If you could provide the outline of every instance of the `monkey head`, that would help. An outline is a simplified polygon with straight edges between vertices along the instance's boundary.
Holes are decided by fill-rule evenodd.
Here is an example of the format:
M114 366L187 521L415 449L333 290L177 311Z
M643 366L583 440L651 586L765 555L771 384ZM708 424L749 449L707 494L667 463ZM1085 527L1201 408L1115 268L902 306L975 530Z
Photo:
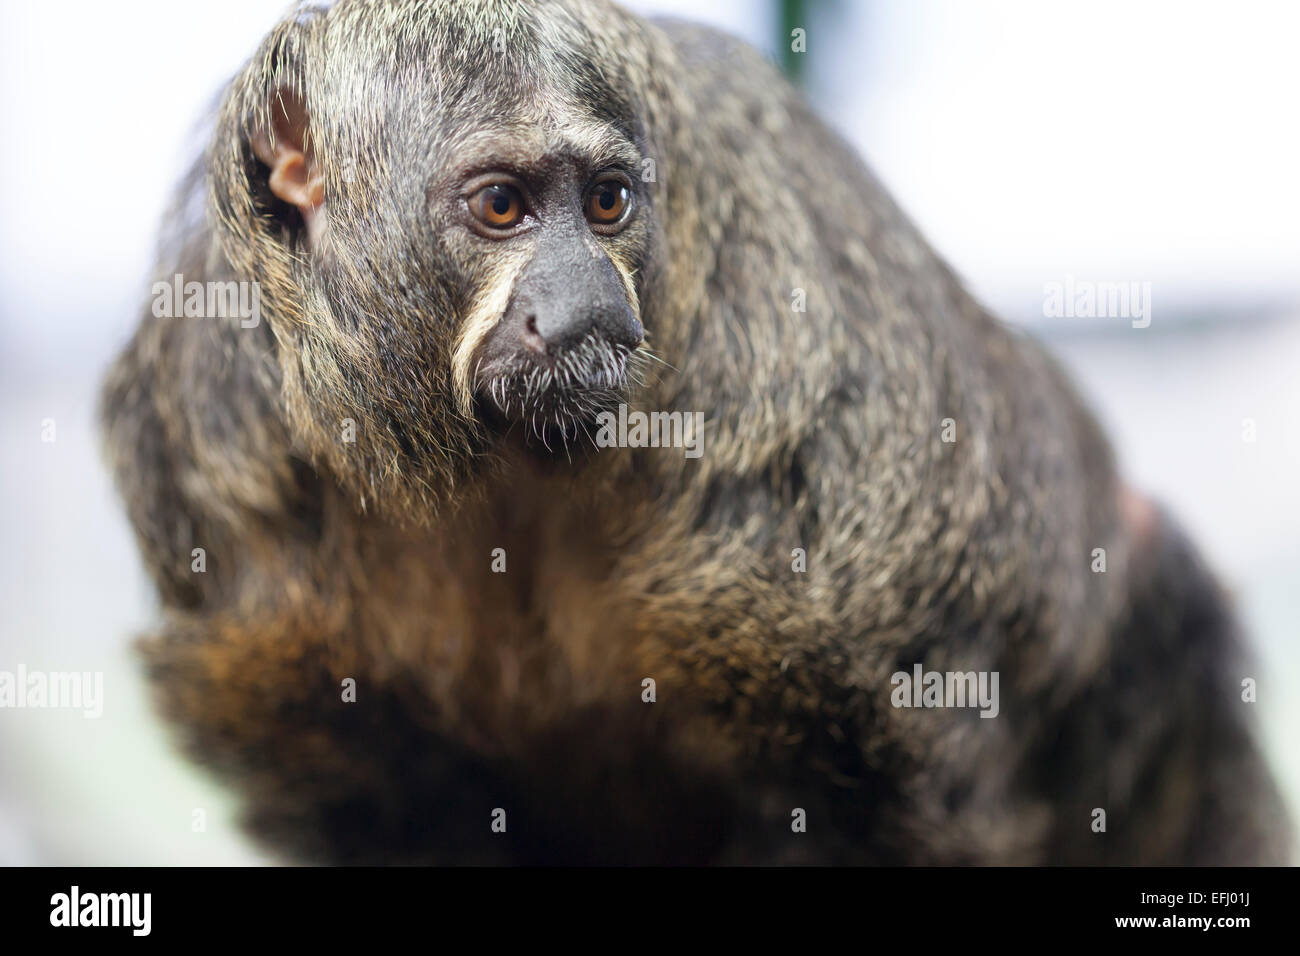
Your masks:
M435 3L400 0L365 5L345 0L329 8L300 8L279 25L231 88L210 161L219 242L233 268L261 283L262 311L275 338L287 426L301 454L326 467L362 504L404 519L425 520L483 467L501 442L520 442L539 454L572 454L590 446L591 422L599 411L626 398L647 357L641 302L657 244L655 183L642 175L648 148L645 110L613 44L638 44L636 25L610 9L576 4Z

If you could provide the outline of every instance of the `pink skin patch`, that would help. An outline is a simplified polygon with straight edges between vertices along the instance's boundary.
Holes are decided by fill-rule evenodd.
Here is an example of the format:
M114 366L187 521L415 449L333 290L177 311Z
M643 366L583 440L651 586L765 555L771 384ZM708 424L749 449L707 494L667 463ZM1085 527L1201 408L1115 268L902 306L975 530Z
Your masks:
M1125 485L1120 492L1120 512L1125 525L1128 529L1137 548L1146 548L1154 537L1158 521L1158 513L1150 499Z

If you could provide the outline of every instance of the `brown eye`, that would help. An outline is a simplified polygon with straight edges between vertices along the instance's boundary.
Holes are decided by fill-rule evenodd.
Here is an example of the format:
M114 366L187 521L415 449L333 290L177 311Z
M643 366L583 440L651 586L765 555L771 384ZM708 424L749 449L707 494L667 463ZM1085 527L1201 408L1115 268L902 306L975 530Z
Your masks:
M595 184L588 194L585 205L585 214L589 221L597 225L609 226L618 222L625 214L631 202L631 193L627 186L616 180L608 180Z
M469 208L474 217L484 224L494 229L509 229L516 225L523 219L524 211L523 199L518 189L506 184L492 184L481 189L469 199Z

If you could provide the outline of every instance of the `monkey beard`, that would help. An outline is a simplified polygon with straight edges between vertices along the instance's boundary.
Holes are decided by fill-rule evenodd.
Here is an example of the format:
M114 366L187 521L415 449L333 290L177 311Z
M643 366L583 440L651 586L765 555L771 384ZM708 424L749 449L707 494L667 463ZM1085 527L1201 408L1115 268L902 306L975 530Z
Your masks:
M594 332L556 358L539 360L519 355L506 364L495 364L475 371L474 389L486 417L504 425L509 434L519 425L525 445L552 454L569 453L571 448L595 448L592 427L599 412L615 409L626 398L629 382L639 385L650 357L643 347L631 348L610 342Z

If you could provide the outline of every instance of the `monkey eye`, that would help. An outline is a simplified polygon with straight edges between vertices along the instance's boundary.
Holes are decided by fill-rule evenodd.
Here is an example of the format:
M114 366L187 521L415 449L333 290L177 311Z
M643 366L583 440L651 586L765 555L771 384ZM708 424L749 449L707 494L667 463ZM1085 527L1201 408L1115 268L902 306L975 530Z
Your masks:
M524 217L525 205L520 191L513 186L503 183L487 185L469 197L468 204L471 214L480 222L493 229L506 230L518 225Z
M585 216L593 225L608 227L618 224L625 216L632 200L631 191L625 183L616 179L607 179L595 183L588 192L584 205Z

